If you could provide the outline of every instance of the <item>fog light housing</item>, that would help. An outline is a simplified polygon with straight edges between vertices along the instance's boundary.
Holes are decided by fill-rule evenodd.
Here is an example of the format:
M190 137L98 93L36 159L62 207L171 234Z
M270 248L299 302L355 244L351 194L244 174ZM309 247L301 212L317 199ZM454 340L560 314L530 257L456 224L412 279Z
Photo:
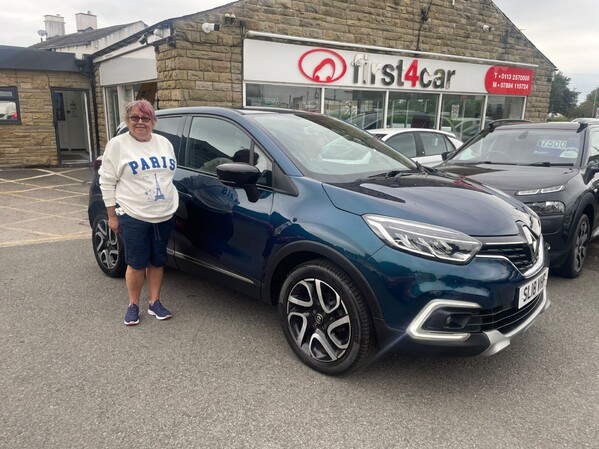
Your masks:
M450 331L463 330L469 323L473 314L461 311L453 311L446 309L437 309L423 325L423 329L430 331Z
M469 323L475 311L482 307L478 304L464 301L436 299L429 302L418 314L412 321L407 329L407 333L413 338L418 340L439 341L464 341L470 336L470 332L462 332Z

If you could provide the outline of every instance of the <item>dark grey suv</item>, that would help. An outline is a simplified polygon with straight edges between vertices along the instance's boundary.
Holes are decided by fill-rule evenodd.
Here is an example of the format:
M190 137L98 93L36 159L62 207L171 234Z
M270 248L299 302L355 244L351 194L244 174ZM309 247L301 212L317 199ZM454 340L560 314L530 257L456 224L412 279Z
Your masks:
M580 122L527 123L504 121L493 122L454 153L445 156L445 161L436 168L443 172L464 176L501 190L524 202L541 217L543 235L550 246L550 255L553 271L567 277L577 277L583 269L589 241L599 235L599 124L584 120Z

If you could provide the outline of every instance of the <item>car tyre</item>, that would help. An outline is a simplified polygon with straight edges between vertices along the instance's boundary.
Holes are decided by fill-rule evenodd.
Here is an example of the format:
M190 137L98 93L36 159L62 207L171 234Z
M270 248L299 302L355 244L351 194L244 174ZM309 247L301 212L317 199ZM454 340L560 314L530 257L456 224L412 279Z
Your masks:
M101 211L94 219L92 227L92 239L94 254L97 262L99 266L106 275L117 278L125 276L126 266L123 245L118 235L112 231L108 225L108 217L106 211Z
M341 268L327 260L319 259L300 264L290 272L282 286L279 298L279 314L284 334L290 346L300 360L311 368L328 375L341 375L366 364L372 355L375 346L371 316L363 296L352 280Z
M571 238L571 240L568 257L562 265L556 270L558 274L568 278L576 278L582 271L586 257L588 246L590 239L590 221L587 215L583 214L579 219L575 227L575 231Z

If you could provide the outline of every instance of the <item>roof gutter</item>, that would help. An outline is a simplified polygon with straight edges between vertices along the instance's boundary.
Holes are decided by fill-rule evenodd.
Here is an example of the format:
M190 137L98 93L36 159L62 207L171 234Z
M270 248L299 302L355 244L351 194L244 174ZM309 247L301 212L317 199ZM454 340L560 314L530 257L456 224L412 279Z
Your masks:
M94 61L95 62L111 58L101 58L101 57L135 42L138 42L141 37L152 33L159 28L166 28L170 29L172 23L172 19L167 19L137 32L115 43L96 52L91 55ZM150 43L153 44L158 44L162 39ZM134 50L128 50L123 53L128 53Z

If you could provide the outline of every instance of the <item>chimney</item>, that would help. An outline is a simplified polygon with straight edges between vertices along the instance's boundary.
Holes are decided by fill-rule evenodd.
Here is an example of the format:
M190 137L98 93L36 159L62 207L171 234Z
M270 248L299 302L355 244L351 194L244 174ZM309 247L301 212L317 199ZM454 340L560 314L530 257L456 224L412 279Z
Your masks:
M56 15L44 15L45 21L45 29L47 34L47 38L50 38L60 36L65 36L65 27L64 18L58 14Z
M76 27L78 32L80 32L91 28L93 30L97 29L97 16L93 15L91 11L87 11L87 13L76 13Z

